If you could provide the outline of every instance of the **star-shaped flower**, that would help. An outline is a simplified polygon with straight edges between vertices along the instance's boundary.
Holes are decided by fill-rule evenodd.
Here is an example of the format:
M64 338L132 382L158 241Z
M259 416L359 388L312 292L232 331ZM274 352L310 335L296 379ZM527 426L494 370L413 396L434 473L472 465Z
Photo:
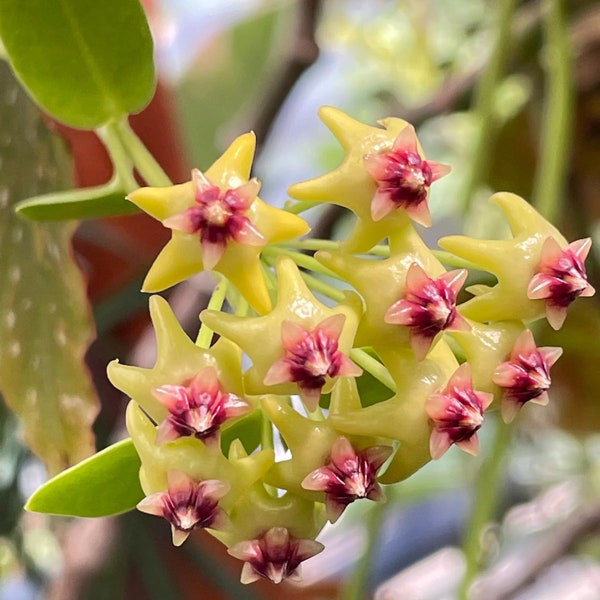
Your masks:
M501 408L503 420L508 423L512 421L524 404L529 401L545 406L548 402L548 390L551 383L550 368L562 354L562 349L558 347L545 347L537 348L531 330L525 330L516 341L508 361L504 362L497 367L493 374L493 381L504 389Z
M397 349L412 347L419 357L424 357L441 329L427 328L437 320L434 315L423 310L422 317L427 317L427 324L419 330L406 326L408 322L399 327L394 317L390 318L390 309L401 299L429 304L438 314L447 304L436 309L435 303L443 302L442 294L448 301L462 283L460 276L455 279L456 271L450 276L425 245L409 222L391 236L391 257L381 260L360 258L342 252L320 251L314 255L317 260L352 285L365 300L365 313L359 324L356 339L356 346L372 346L376 350L393 348ZM462 318L451 307L445 318L457 326L463 326ZM419 295L426 288L428 298L421 299ZM445 284L442 290L435 281ZM408 316L414 315L412 310Z
M396 302L386 311L384 319L386 323L409 327L411 344L417 358L421 360L425 357L436 337L444 330L461 329L469 329L469 325L456 310L456 298L468 274L465 269L451 271L435 279L430 278L419 264L415 262L409 268L406 279L406 291L405 296Z
M255 147L255 136L250 132L237 138L218 160L203 174L194 169L191 180L186 183L164 188L145 187L129 194L128 198L143 210L173 230L172 237L156 259L143 284L143 291L153 292L165 289L205 269L214 269L228 278L259 313L265 313L272 307L260 262L260 252L265 245L279 242L305 234L309 229L307 223L298 216L266 204L257 196L259 185L257 181L249 178Z
M325 500L324 496L301 484L307 475L330 462L332 450L340 434L335 428L330 418L323 420L317 420L304 417L282 398L270 395L261 398L261 406L264 413L278 430L291 454L291 458L279 461L272 467L265 477L265 484L290 491L309 500ZM329 411L330 416L344 413L350 410L360 409L360 400L354 377L340 377L332 389ZM351 444L360 451L380 443L375 437L351 436Z
M552 236L544 241L541 253L540 261L536 274L532 277L527 290L528 298L533 299L543 299L546 304L546 317L551 326L558 331L566 318L567 307L579 296L586 297L594 296L595 290L588 282L584 263L592 244L590 237L572 242L563 250Z
M324 548L323 544L311 539L298 539L291 535L286 527L273 527L256 539L242 541L229 548L228 553L244 562L240 581L245 584L253 582L261 578L266 578L277 584L286 579L293 581L301 581L300 570L300 564L305 560L321 552Z
M426 204L427 189L433 180L442 176L446 167L425 161L414 135L414 130L405 131L409 126L406 121L396 118L390 118L379 121L381 127L373 127L355 120L337 109L326 106L319 109L319 116L339 141L345 152L344 160L336 169L315 179L295 184L289 188L288 193L294 199L333 203L348 208L357 216L358 221L349 239L344 245L344 250L353 253L365 252L398 228L406 224L412 216L427 224L429 214ZM396 210L397 206L402 206L405 210Z
M157 442L162 443L173 440L182 435L192 435L213 446L218 446L220 426L229 419L247 412L251 408L244 394L241 370L241 351L235 344L223 338L208 350L198 348L182 329L166 301L161 296L151 296L150 301L150 312L157 339L157 361L152 369L121 365L116 359L108 365L107 374L113 385L137 401L160 427Z
M318 323L314 329L310 330L295 321L283 321L281 328L281 339L285 354L270 367L264 379L264 384L269 386L288 382L297 383L300 395L311 411L316 410L322 389L327 379L342 376L359 376L363 371L339 350L339 339L344 327L346 317L342 314L336 314Z
M228 520L226 513L219 506L219 500L229 491L230 486L226 481L214 480L196 481L185 473L180 471L172 470L167 473L168 487L167 492L157 492L143 499L137 506L138 510L150 514L163 517L171 523L173 543L177 547L183 543L194 529L201 528L219 529L227 524Z
M305 489L325 492L327 513L329 520L333 523L339 518L348 505L358 499L367 498L374 501L384 501L384 494L377 480L377 471L389 457L393 450L391 446L372 446L359 451L355 450L349 440L341 435L333 444L327 464L312 471L305 477L301 484Z
M551 236L561 248L567 248L567 242L557 229L542 217L533 207L520 197L513 194L503 192L493 195L490 201L500 206L507 217L513 236L511 240L480 240L462 236L449 236L439 240L439 246L478 265L484 270L494 274L499 282L492 287L478 286L467 289L476 296L460 306L459 310L464 317L480 322L539 319L545 315L547 303L543 299L531 298L530 284L535 274L539 271L544 243Z
M251 394L273 393L278 394L301 393L312 407L318 390L327 393L336 377L345 372L358 372L347 357L352 347L359 316L362 311L362 301L354 294L348 292L347 301L331 308L318 301L305 284L295 263L287 257L280 257L276 266L278 281L278 295L276 307L268 315L257 317L239 317L208 309L201 313L201 318L210 328L239 345L250 357L252 364L244 379L247 391ZM321 388L321 377L326 378ZM325 362L331 364L325 368Z
M367 154L364 158L366 168L378 186L371 204L371 216L374 221L378 221L400 207L415 221L425 226L430 226L431 218L427 202L430 187L433 182L450 172L451 168L447 165L425 160L419 150L417 137L413 125L407 125L397 136L390 151Z
M162 421L158 429L157 440L158 444L172 441L180 437L190 435L202 440L206 444L214 444L218 446L220 425L228 419L248 412L252 407L233 393L224 393L219 382L216 369L210 365L200 370L188 384L181 385L165 384L153 390L155 397L169 410L169 416Z
M256 179L252 179L247 183L236 188L229 188L223 191L218 186L211 183L201 171L195 168L192 172L192 182L194 186L194 198L195 204L181 213L176 214L163 220L163 224L168 228L188 234L198 234L200 240L203 268L212 270L220 260L231 239L239 244L247 244L261 247L265 245L265 239L246 214L258 195L260 184Z
M430 441L430 451L432 459L438 459L446 452L451 445L455 444L470 454L477 454L479 446L477 433L483 422L485 409L489 406L493 398L492 394L473 390L470 366L464 362L455 372L444 389L433 394L427 399L426 406L427 413L434 423Z
M396 383L397 392L388 399L366 407L354 407L345 400L335 397L338 390L346 394L348 389L337 386L332 390L332 403L334 411L330 412L329 419L338 432L345 434L399 441L399 447L384 472L378 477L379 483L390 484L405 479L431 460L430 449L431 427L425 405L428 398L446 384L458 366L456 359L444 340L440 340L424 360L418 361L410 349L380 351L380 357Z

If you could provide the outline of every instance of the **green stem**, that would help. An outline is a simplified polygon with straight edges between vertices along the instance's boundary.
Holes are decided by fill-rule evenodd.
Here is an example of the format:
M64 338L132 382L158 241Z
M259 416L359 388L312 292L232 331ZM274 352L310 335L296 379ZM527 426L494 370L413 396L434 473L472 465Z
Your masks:
M354 362L391 390L395 393L397 390L397 386L384 365L360 348L354 348L351 351L349 356Z
M108 153L114 168L114 172L111 184L114 182L117 189L124 189L128 192L136 189L138 185L133 174L133 164L129 155L123 146L114 124L108 124L96 130L98 136L104 145Z
M315 238L310 238L308 239L287 241L280 245L278 244L274 244L269 247L275 247L292 248L311 251L326 250L340 251L340 242L333 240L327 240ZM390 256L390 250L388 245L376 245L370 250L368 254L378 256Z
M564 2L560 0L546 0L544 24L545 36L544 56L546 67L546 88L539 153L540 158L535 181L532 203L545 218L554 223L561 217L562 199L570 163L571 128L573 120L573 98L572 57L565 13Z
M305 272L300 272L301 276L307 285L312 291L320 293L328 297L337 302L341 302L345 300L346 297L344 292L340 289L333 286Z
M512 39L511 32L512 17L516 4L516 0L500 0L498 22L495 28L497 35L486 67L479 81L476 91L474 106L474 112L476 120L477 133L471 158L471 166L461 198L463 211L468 210L474 194L481 182L485 180L489 165L491 145L494 139L497 122L494 107L494 98L504 67Z
M338 241L313 238L307 238L309 239L297 240L290 240L280 244L275 244L270 247L278 247L293 248L312 251L323 250L340 250L340 244Z
M226 297L228 286L228 279L223 278L217 284L211 296L207 309L216 310L221 310ZM210 347L213 337L214 331L208 327L205 323L202 323L196 340L196 344L198 347L206 349Z
M367 590L372 561L375 554L376 545L378 541L382 518L385 512L385 504L380 501L371 506L365 520L366 538L364 550L358 562L354 567L340 595L340 600L363 600L368 597Z
M268 246L263 249L262 256L267 260L274 262L273 258L279 255L283 255L292 259L297 265L313 272L322 274L332 278L337 278L336 274L328 269L311 256L297 251L287 249L280 246Z
M159 164L130 126L127 117L114 125L114 129L136 168L148 185L156 187L166 187L172 185L172 182Z
M463 545L463 549L465 560L465 572L459 588L458 595L459 600L468 600L469 589L479 570L479 561L481 546L481 535L484 528L494 517L501 495L500 491L504 473L505 460L515 426L503 424L499 419L497 425L492 444L486 457L481 463L471 510Z
M469 270L482 270L482 267L468 260L458 257L450 252L437 250L431 250L432 253L442 264L456 267L465 268Z

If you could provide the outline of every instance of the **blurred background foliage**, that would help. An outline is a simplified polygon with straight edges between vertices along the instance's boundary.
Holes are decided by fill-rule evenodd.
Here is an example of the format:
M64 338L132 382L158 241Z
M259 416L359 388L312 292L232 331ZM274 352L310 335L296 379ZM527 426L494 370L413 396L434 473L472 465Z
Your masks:
M333 104L366 123L391 114L414 123L430 158L453 165L452 174L432 187L433 228L422 233L432 247L441 235L463 231L478 238L504 235L505 223L485 200L494 191L511 190L529 199L572 239L591 236L596 242L587 264L590 281L599 290L600 144L600 4L592 0L377 0L365 3L359 0L148 0L145 4L154 34L160 85L153 103L131 123L175 182L186 180L190 167L206 168L241 130L255 129L260 146L255 175L263 180L263 199L281 207L289 184L321 173L341 159L341 149L315 116L320 104ZM46 476L42 465L23 444L17 419L0 403L0 599L264 599L270 598L439 600L467 597L467 583L472 584L469 598L590 599L600 598L600 317L597 298L574 304L560 333L542 325L535 331L542 345L560 345L566 350L554 369L550 406L526 408L514 428L497 427L491 418L482 431L482 451L477 459L454 451L387 492L389 500L382 508L353 504L342 521L324 532L325 553L305 565L305 586L238 585L238 566L213 539L199 533L176 552L170 545L168 528L139 513L91 521L58 519L20 512L24 500ZM165 240L165 232L152 220L136 216L82 222L74 235L74 251L87 280L98 335L86 358L101 404L94 426L98 449L123 436L124 399L105 381L105 364L116 355L141 366L153 363L153 338L148 326L146 297L139 293L140 280ZM111 168L94 136L50 124L36 113L29 118L43 129L42 141L74 164L74 181L83 187L107 181ZM170 301L191 334L197 327L197 314L209 291L209 282L201 276L171 291ZM345 226L345 215L332 208L310 215L317 236L333 235ZM0 105L0 159L28 140L9 130L8 108ZM4 99L14 83L3 73ZM52 129L68 142L58 146ZM31 175L43 168L30 161Z

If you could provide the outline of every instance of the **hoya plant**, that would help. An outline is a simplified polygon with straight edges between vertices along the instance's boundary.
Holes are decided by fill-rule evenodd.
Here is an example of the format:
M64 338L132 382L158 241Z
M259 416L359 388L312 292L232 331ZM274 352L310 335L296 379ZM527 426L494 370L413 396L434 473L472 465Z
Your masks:
M171 181L132 129L127 118L143 109L156 89L152 40L144 12L137 0L113 2L28 2L0 0L0 37L13 72L36 103L53 118L72 127L95 131L112 159L113 177L103 186L21 197L11 222L16 232L21 220L59 222L44 251L59 253L67 263L71 220L123 215L141 210L160 223L170 237L142 281L158 349L152 368L131 365L120 355L107 365L108 380L129 399L125 417L128 437L84 459L80 436L88 435L92 412L79 404L85 382L63 381L55 371L41 372L43 379L53 378L60 402L43 426L57 433L38 438L39 424L31 411L44 400L38 380L45 357L7 337L9 361L2 366L2 390L8 404L24 419L26 437L55 475L28 499L27 511L92 518L138 509L163 520L178 547L197 529L217 538L238 561L243 584L264 578L276 584L300 578L302 562L327 550L318 538L326 523L336 523L351 503L384 503L387 489L406 480L430 461L441 460L452 445L475 456L479 449L478 434L493 411L508 425L533 404L547 405L552 396L552 368L563 352L560 347L542 345L536 340L535 324L545 321L555 330L562 328L571 305L595 294L584 266L592 239L568 239L526 199L505 190L489 198L501 211L511 233L506 239L484 239L452 234L438 239L439 251L422 239L436 218L429 204L430 190L452 167L428 155L412 125L396 115L367 124L332 106L323 106L317 114L344 151L340 164L313 179L290 183L283 209L260 197L262 182L254 176L255 133L242 131L212 164L195 165L187 181ZM201 272L209 272L215 284L207 306L197 306L200 322L198 337L189 337L163 293ZM305 212L332 205L346 209L352 224L336 240L314 237ZM80 361L88 340L72 333L74 307L59 304L59 292L54 305L66 329L53 332L63 352ZM18 327L25 297L17 297L5 320ZM51 275L68 287L77 277L55 264ZM81 294L70 301L86 304ZM10 281L20 283L14 269Z

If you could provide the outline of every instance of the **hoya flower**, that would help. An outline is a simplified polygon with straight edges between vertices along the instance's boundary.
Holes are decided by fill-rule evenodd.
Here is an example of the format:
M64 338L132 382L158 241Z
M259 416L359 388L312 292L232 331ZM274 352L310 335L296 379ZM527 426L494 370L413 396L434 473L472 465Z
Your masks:
M220 437L220 425L228 419L243 414L251 409L248 403L231 393L225 393L222 389L215 368L210 366L202 368L195 377L186 385L177 385L169 384L163 385L153 390L153 395L168 409L169 414L161 423L158 429L156 443L160 444L171 441L183 436L193 436L201 440L208 445L219 445Z
M343 243L343 251L351 253L365 252L415 218L421 222L428 223L429 213L426 200L429 185L448 171L447 167L424 160L413 130L406 131L409 126L407 122L398 118L387 118L379 121L379 128L359 122L334 107L324 106L319 111L319 115L338 140L345 152L343 162L335 169L314 179L292 185L287 192L291 197L300 200L319 202L328 202L347 208L356 215L357 221L349 239ZM405 210L396 210L399 206Z
M416 357L420 360L424 358L431 346L435 338L440 332L450 329L469 329L469 326L456 310L456 298L467 276L467 271L463 269L451 271L435 279L430 278L418 263L413 263L408 271L406 279L406 296L393 304L387 311L384 318L386 323L402 325L409 328L411 344Z
M302 485L305 489L326 492L326 507L329 520L333 523L338 519L349 504L358 499L366 498L376 501L381 501L385 498L381 487L377 481L377 472L391 454L393 449L388 446L375 446L356 452L346 437L339 437L332 446L329 463L311 472L302 480Z
M529 283L527 294L530 299L544 299L546 304L546 316L551 326L558 331L566 318L567 307L579 296L586 297L594 295L595 290L588 282L584 262L589 252L591 245L591 239L587 238L578 240L571 243L563 250L552 236L544 241L542 248L538 270Z
M130 201L172 230L171 239L156 258L143 283L143 292L158 292L208 268L223 274L238 290L256 311L262 314L271 310L271 302L261 264L260 254L266 245L279 242L305 234L309 229L308 224L298 216L266 204L257 195L260 187L256 179L249 179L256 142L254 133L247 133L237 138L204 173L194 169L191 181L167 187L144 187L127 195Z
M229 425L228 419L246 413L249 402L244 393L241 368L242 358L240 349L231 341L221 337L210 349L199 348L185 332L165 299L157 295L150 297L150 313L156 336L157 354L155 365L151 369L120 364L116 359L108 365L107 374L113 385L138 402L155 423L160 424L157 441L160 445L181 436L192 436L218 446L220 427Z
M356 293L347 292L345 301L334 307L329 307L319 301L306 285L297 266L290 258L281 256L277 259L276 268L278 283L276 306L266 315L255 317L243 317L212 310L204 310L201 314L202 321L215 332L237 344L250 358L252 365L244 375L245 388L248 394L296 394L300 392L310 406L314 408L320 392L327 393L339 376L345 373L360 373L359 369L347 357L353 346L354 335L362 309L362 302Z
M142 500L137 506L140 511L157 516L163 517L171 523L173 543L176 547L181 545L194 529L201 528L219 529L227 524L228 518L226 514L219 506L219 501L230 489L229 484L223 481L215 480L196 481L183 472L171 469L168 473L168 491L155 493Z
M489 406L493 398L493 394L475 391L472 386L471 370L468 363L464 363L454 373L443 390L433 394L428 398L425 406L427 413L433 422L433 428L430 440L430 451L432 459L438 459L446 452L451 445L455 444L470 454L477 454L479 446L477 433L483 422L485 409Z
M528 294L528 286L539 268L543 244L548 237L553 237L563 249L568 244L559 231L522 198L514 194L502 192L493 195L489 200L502 209L510 226L512 234L510 239L492 240L476 239L464 236L450 236L440 239L438 243L444 249L475 264L482 270L492 273L498 279L494 286L480 285L472 286L466 289L475 296L461 305L461 313L464 317L481 323L514 320L527 321L542 318L545 314L545 304L543 300L532 299Z
M446 270L422 241L411 222L407 221L390 236L390 257L383 259L363 258L346 253L327 250L320 250L314 255L317 260L344 280L351 284L364 299L365 313L359 323L355 343L357 347L366 346L373 347L378 354L381 349L411 349L411 330L387 321L386 314L392 305L407 295L407 284L415 279L419 282L419 277L408 277L409 270L416 264L433 279L446 275ZM457 327L462 320L458 314L454 319ZM423 286L429 282L423 281Z
M258 195L260 184L255 178L240 186L223 190L211 183L201 171L195 168L192 172L192 180L194 188L194 205L182 212L164 219L163 223L166 227L189 234L198 234L200 238L202 261L205 269L213 269L221 258L230 240L243 244L258 246L265 246L265 237L253 224L246 213Z
M285 355L271 366L264 379L264 385L274 385L291 381L297 383L300 394L303 400L311 410L315 410L323 387L327 377L332 378L340 376L361 376L362 370L339 350L339 340L346 318L342 313L327 318L310 330L301 324L285 320L281 326L281 337Z
M228 549L228 553L244 562L241 577L241 582L247 584L264 577L275 583L279 583L286 579L300 581L300 566L303 561L321 552L324 548L323 544L311 539L300 539L293 537L285 527L272 527L259 538L239 542Z
M351 378L341 378L332 389L329 420L339 435L360 436L363 447L367 446L365 438L375 438L374 443L382 443L377 439L397 440L400 444L384 470L377 478L381 484L392 484L404 480L431 460L430 448L431 424L425 406L429 397L444 386L458 367L457 360L443 338L434 346L425 359L418 361L410 348L382 350L377 354L395 382L396 393L390 392L390 398L362 407L355 380Z
M504 389L501 409L503 420L508 423L512 421L517 413L525 403L529 401L545 406L548 402L548 396L547 392L551 383L550 368L562 354L562 349L558 347L545 347L537 348L531 330L525 330L516 341L510 356L509 360L499 365L493 375L493 381Z
M425 226L432 224L427 201L430 187L432 183L450 172L451 168L447 165L425 160L419 152L417 139L414 127L407 125L396 138L390 151L379 152L367 154L364 158L366 169L378 186L371 204L371 216L374 221L378 221L396 209L401 208L415 221Z

